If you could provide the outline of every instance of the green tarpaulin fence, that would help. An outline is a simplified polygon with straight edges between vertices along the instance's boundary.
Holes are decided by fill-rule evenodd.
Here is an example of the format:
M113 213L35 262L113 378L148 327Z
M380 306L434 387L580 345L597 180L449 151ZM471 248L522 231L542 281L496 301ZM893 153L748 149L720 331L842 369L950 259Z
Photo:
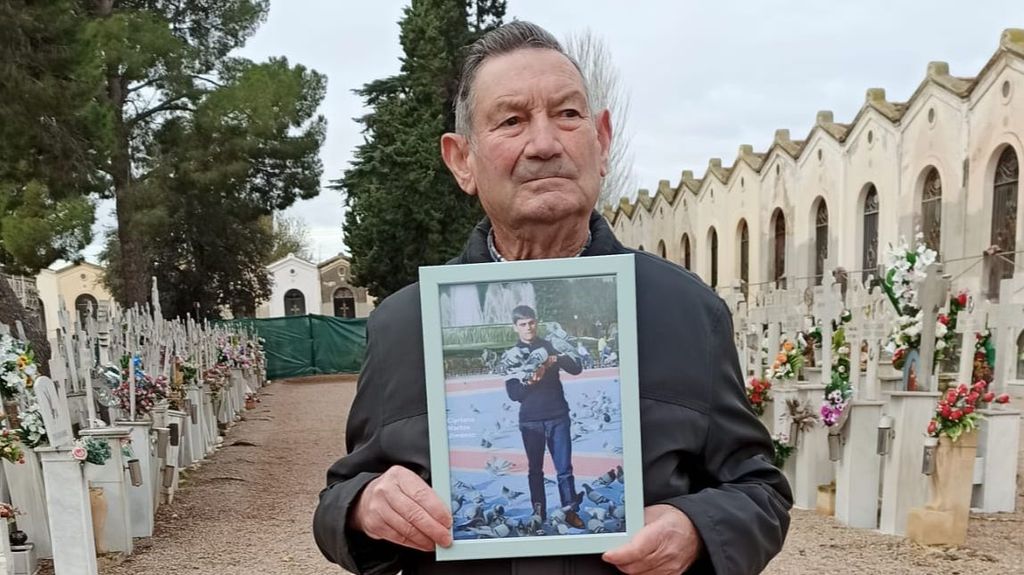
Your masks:
M265 341L264 348L267 361L267 378L274 379L326 374L355 373L360 370L365 351L365 319L347 319L318 315L306 315L269 319L243 319L224 322L231 325L238 325L253 328Z

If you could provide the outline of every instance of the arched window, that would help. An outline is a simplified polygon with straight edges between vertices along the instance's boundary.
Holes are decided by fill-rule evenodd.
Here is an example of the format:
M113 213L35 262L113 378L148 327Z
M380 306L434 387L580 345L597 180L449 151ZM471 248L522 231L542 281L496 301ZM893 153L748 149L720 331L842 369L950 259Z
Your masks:
M286 316L298 316L306 314L306 304L305 297L302 292L296 289L289 289L284 296L284 307Z
M926 246L940 254L941 234L942 200L942 184L938 169L931 167L924 181L921 204L922 222L922 231Z
M745 219L740 219L738 234L739 254L739 274L741 281L741 288L744 294L747 295L747 288L749 281L749 229Z
M829 220L828 208L825 201L822 197L819 201L815 217L815 245L814 249L815 265L815 285L822 285L824 273L825 262L828 257L829 230L828 232Z
M663 240L659 240L658 247L658 255L663 258L666 258L666 248L665 244Z
M718 244L717 233L714 227L711 227L708 234L710 265L710 286L713 288L717 288L718 282Z
M692 269L691 266L691 249L690 240L688 234L683 234L681 242L681 251L683 255L682 265L688 270Z
M646 251L642 243L638 247L639 251Z
M781 209L776 208L772 217L772 243L771 276L777 288L785 288L785 275L786 255L785 251L786 243L786 226L785 217Z
M869 184L864 200L863 209L863 225L862 258L861 266L862 270L862 280L865 281L877 272L878 259L879 207L878 193L874 185Z
M355 298L353 293L350 289L343 287L336 289L333 295L334 317L351 318L355 318Z
M86 318L91 317L94 321L97 317L98 307L98 303L95 297L89 294L80 294L75 301L75 306L80 325L84 327L86 324Z
M1017 156L1013 149L1009 146L1004 149L998 161L994 177L994 198L993 202L990 245L998 245L1001 255L990 258L988 286L989 298L998 301L1001 280L1012 277L1015 264L1016 226L1019 183L1019 165Z

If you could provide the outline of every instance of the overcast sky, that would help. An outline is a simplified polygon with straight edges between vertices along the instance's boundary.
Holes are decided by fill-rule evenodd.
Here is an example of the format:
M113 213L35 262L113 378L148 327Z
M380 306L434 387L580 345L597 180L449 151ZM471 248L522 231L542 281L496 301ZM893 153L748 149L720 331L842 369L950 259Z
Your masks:
M561 38L588 28L607 42L631 101L631 113L624 131L631 136L638 186L654 190L661 178L677 184L681 170L692 169L699 178L712 156L731 166L740 144L752 144L757 152L767 149L777 128L789 128L794 139L802 139L810 130L817 110L833 110L837 122L849 122L861 107L867 87L884 87L890 100L901 101L909 97L924 78L928 61L948 61L953 75L973 77L996 50L1002 29L1024 26L1024 1L963 0L822 2L786 0L706 1L508 0L508 18L534 21ZM362 101L351 92L366 82L399 72L398 23L405 0L272 0L269 18L241 53L255 60L281 55L328 75L328 92L321 111L329 120L326 143L323 149L324 185L342 174L362 137L353 118L363 114ZM297 203L287 214L302 218L310 228L314 255L319 262L342 250L343 199L325 187L318 198ZM101 204L97 231L113 223L110 203ZM86 252L94 260L98 244Z

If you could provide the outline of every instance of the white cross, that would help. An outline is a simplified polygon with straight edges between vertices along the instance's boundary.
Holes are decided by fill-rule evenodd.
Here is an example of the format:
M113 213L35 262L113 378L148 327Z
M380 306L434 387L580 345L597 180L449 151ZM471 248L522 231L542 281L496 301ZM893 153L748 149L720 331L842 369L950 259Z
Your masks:
M925 279L918 283L918 303L922 313L920 343L920 361L918 365L917 380L924 390L933 389L932 380L933 362L935 354L935 335L937 318L940 310L948 305L948 295L950 283L948 276L942 276L942 264L934 263L927 266Z

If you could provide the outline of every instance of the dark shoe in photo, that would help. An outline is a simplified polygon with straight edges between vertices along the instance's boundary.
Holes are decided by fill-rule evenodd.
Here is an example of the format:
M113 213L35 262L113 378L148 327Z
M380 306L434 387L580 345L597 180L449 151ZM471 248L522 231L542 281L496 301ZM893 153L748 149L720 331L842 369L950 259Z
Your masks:
M585 524L576 511L570 510L565 513L565 523L569 526L576 529L585 529Z

